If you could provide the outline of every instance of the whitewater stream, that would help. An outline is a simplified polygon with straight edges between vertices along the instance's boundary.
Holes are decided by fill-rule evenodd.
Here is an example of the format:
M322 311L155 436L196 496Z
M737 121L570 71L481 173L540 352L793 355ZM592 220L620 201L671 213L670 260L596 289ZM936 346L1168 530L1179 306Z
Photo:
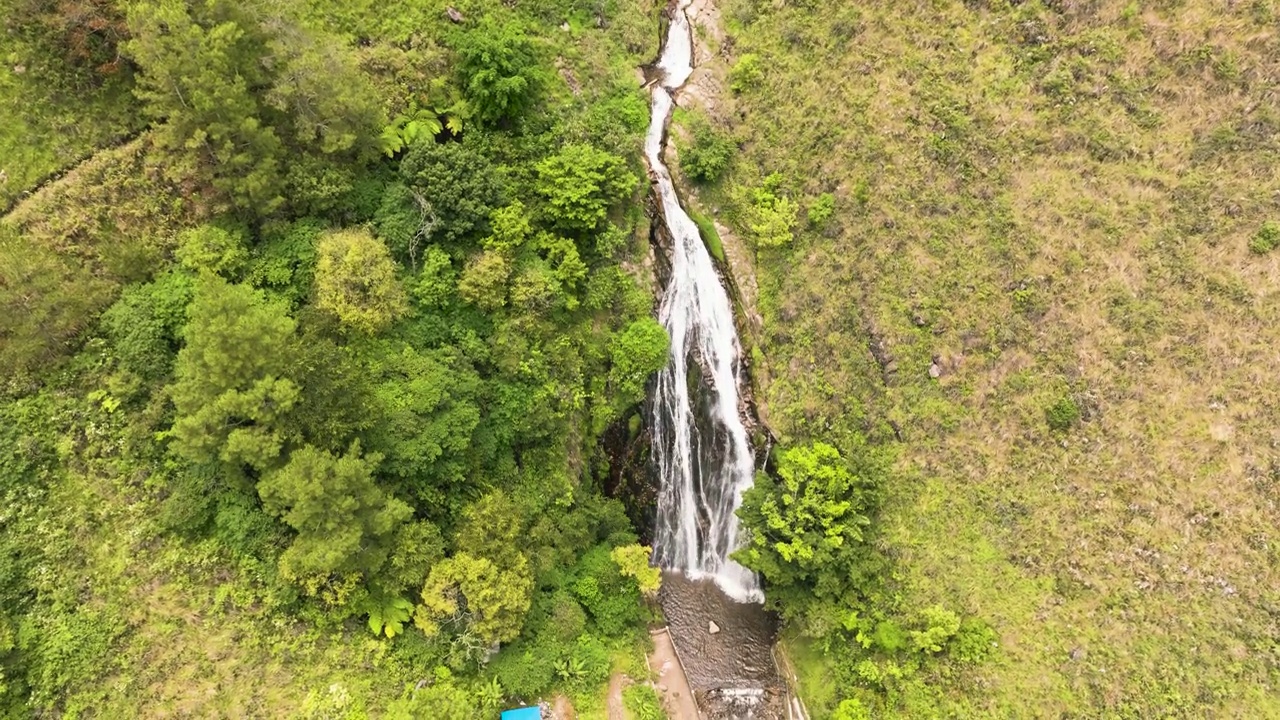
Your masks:
M782 692L771 653L775 624L762 605L764 596L757 576L728 557L742 542L735 511L754 480L755 460L740 404L741 352L731 301L695 224L680 204L670 173L663 160L667 127L678 91L693 74L693 38L687 11L691 0L681 0L671 11L669 29L651 84L651 121L645 141L645 154L670 241L670 274L659 305L659 320L672 338L669 362L656 381L650 403L650 425L653 434L652 459L660 484L654 541L654 561L666 570L661 600L674 642L701 710L710 718L780 718Z
M755 461L739 406L740 345L736 331L732 305L696 225L681 206L670 175L662 159L666 128L674 103L673 95L692 74L692 37L683 1L672 17L668 38L657 67L662 76L652 89L652 115L644 147L671 240L671 273L660 304L659 319L671 337L670 362L659 375L651 406L654 443L653 455L661 485L658 505L655 552L658 563L695 579L710 578L730 597L740 602L763 602L763 596L757 576L728 557L741 544L735 511L754 480Z

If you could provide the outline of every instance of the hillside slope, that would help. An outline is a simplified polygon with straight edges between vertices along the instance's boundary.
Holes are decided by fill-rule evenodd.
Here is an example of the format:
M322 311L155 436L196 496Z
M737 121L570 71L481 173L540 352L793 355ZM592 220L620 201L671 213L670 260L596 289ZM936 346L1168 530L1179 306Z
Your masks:
M758 347L770 423L786 442L823 437L856 445L861 434L898 452L877 540L893 562L892 598L905 613L939 605L989 621L999 636L999 652L971 671L938 666L923 677L896 679L826 661L840 691L897 717L1280 717L1280 564L1277 444L1280 440L1280 251L1275 251L1280 114L1274 89L1280 55L1274 4L1068 2L784 3L731 0L722 4L727 38L708 37L729 86L710 112L712 125L732 134L740 148L727 177L702 195L752 243L763 321ZM795 239L781 250L763 247L752 223L752 193L765 185L799 203ZM821 194L833 194L835 215L824 220ZM810 698L821 717L839 698Z

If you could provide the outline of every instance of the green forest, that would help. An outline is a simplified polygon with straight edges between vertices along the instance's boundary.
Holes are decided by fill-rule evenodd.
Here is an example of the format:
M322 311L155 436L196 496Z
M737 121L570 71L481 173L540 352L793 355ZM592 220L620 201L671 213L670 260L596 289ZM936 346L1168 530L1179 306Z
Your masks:
M642 146L650 115L645 67L656 59L671 7L656 0L0 0L0 681L0 718L247 718L482 720L524 703L554 705L557 719L683 720L651 685L649 630L664 624L642 495L645 403L671 342L656 316L662 263ZM1280 338L1280 127L1280 7L1273 0L817 2L813 0L698 0L691 5L697 70L678 98L667 156L688 209L731 287L767 460L738 510L746 541L733 557L759 575L779 623L778 652L812 720L892 718L1280 718L1280 384L1273 375Z

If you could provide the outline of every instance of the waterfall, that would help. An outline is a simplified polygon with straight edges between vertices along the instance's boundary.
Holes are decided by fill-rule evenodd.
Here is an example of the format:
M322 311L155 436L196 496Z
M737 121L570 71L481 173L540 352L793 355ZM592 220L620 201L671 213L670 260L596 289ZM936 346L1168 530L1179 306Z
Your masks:
M732 599L742 602L764 601L757 576L728 557L740 544L736 510L754 478L754 457L740 412L738 387L741 350L735 327L733 309L697 227L679 203L669 172L663 161L664 139L676 92L692 74L692 34L685 10L690 0L682 0L672 17L668 36L657 66L662 78L652 87L651 122L645 139L645 153L672 241L671 276L661 299L659 319L671 337L671 354L667 367L659 374L651 405L651 425L654 433L653 458L661 482L654 556L658 564L696 578L711 578Z

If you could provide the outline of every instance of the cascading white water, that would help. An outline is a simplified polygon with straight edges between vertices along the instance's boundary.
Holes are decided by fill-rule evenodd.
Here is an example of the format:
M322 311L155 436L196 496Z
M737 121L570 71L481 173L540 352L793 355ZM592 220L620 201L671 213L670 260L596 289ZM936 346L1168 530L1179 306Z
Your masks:
M740 348L731 303L695 224L681 206L662 156L666 129L674 103L673 95L693 72L692 37L686 10L690 0L682 0L673 17L658 68L662 76L652 89L651 121L645 141L645 152L672 241L671 276L662 298L659 319L671 337L671 358L665 370L659 375L652 404L653 454L661 484L658 506L655 559L663 567L681 571L692 578L711 578L728 596L740 602L764 601L757 576L728 557L740 545L736 511L743 493L754 482L754 458L740 413L738 388Z

